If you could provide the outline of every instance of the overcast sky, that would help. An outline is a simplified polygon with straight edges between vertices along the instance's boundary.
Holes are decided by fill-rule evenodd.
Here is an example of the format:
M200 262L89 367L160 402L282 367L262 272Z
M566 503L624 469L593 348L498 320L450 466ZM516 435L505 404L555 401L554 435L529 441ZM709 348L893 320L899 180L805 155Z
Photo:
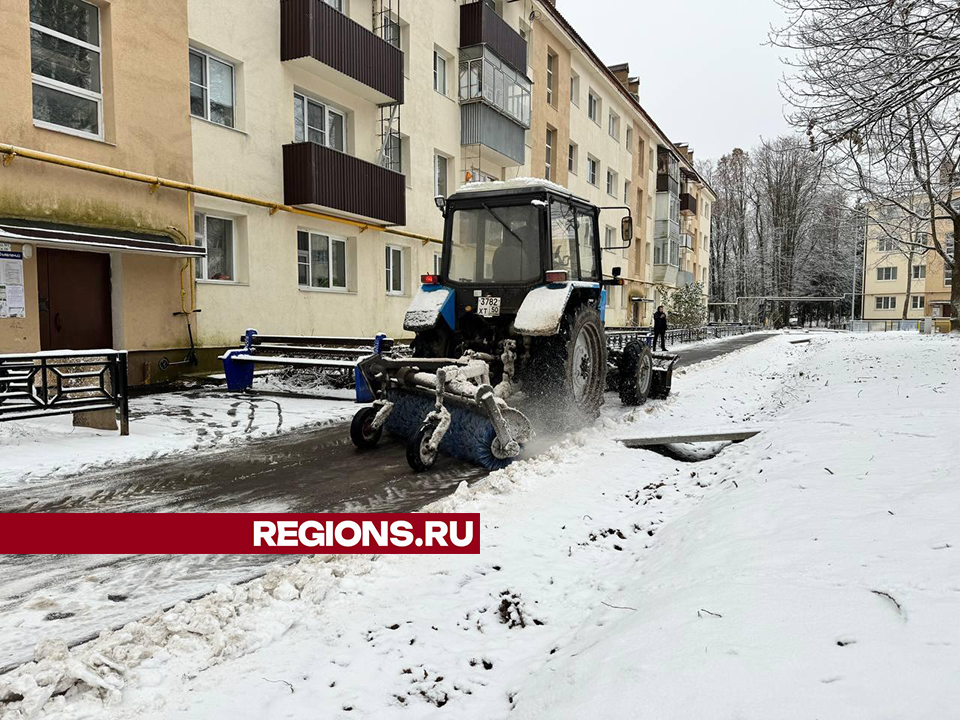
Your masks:
M631 74L640 77L640 102L674 143L689 142L697 158L716 158L736 147L750 148L762 137L772 137L789 131L777 85L783 73L777 49L765 46L769 25L782 23L782 11L773 0L558 0L557 7L607 65L629 62Z

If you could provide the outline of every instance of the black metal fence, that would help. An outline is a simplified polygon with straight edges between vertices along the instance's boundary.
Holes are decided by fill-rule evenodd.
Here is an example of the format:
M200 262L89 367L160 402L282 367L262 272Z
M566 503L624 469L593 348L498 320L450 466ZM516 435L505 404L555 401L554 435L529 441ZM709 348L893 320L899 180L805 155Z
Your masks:
M118 410L121 435L129 435L129 413L127 383L127 351L105 350L65 351L0 355L0 422L38 417L111 409Z
M683 328L673 329L666 332L666 345L682 344L701 341L709 339L717 339L742 335L760 330L760 326L754 325L715 325L696 328ZM620 350L630 341L639 340L649 343L653 335L652 328L607 327L607 343L609 348Z

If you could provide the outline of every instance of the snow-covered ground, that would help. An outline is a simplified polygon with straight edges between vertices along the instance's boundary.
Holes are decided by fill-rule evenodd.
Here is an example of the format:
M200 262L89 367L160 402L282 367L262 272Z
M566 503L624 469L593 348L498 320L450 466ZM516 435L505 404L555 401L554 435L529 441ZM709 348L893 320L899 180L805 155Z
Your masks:
M193 453L224 448L229 443L267 436L297 428L322 425L347 419L357 410L348 397L341 401L321 401L317 399L244 395L199 388L194 390L145 396L130 399L130 435L122 438L118 432L75 427L69 415L0 423L0 487L26 482L42 481L81 472L86 468L107 466L187 452Z
M0 677L0 717L215 718L313 717L608 718L938 718L955 717L960 706L960 522L960 489L953 466L960 423L959 339L887 333L862 336L823 334L795 346L787 334L678 373L670 400L627 412L609 405L597 426L459 491L429 509L482 513L480 556L309 557L263 578L144 619L73 650L46 641L37 651L38 661ZM614 439L639 434L747 426L763 433L700 463L682 463L648 451L626 449Z

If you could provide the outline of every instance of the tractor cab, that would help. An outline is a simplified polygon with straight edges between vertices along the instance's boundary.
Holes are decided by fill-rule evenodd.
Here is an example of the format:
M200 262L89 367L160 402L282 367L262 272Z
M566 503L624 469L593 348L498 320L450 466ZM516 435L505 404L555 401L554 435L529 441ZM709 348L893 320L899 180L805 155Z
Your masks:
M548 297L555 315L564 309L571 298L594 302L602 315L604 286L618 284L619 268L612 268L613 280L603 278L599 232L600 208L547 181L527 180L468 184L447 199L437 198L445 220L440 274L423 276L423 294L442 293L446 311L439 315L445 322L438 328L416 301L406 316L405 329L420 333L429 332L432 341L437 335L466 337L476 349L496 350L491 344L507 335L547 335L524 323L523 317L536 322ZM628 208L610 208L628 212L621 222L624 247L628 247L634 231ZM450 349L442 340L431 354ZM558 292L536 293L536 289L547 287Z

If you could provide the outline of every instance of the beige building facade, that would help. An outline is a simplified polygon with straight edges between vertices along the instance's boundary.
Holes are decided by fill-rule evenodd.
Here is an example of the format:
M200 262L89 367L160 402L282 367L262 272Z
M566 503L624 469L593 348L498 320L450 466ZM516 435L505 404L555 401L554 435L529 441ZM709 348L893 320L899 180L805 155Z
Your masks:
M129 371L134 382L142 381L145 362L187 342L185 320L173 314L181 309L181 287L189 294L189 266L187 201L184 193L31 160L6 151L0 170L0 250L22 266L23 307L10 305L0 316L0 353L117 346L134 352ZM192 180L192 153L187 99L183 91L187 37L187 0L159 4L141 0L110 2L11 0L0 5L0 90L5 102L0 118L0 144L105 165L129 168L151 175ZM7 300L18 300L20 291L8 286L4 290Z
M99 306L83 305L84 316L101 321L69 335L72 349L103 344L138 352L131 366L131 383L163 381L177 372L161 370L161 356L176 361L187 348L188 321L205 370L250 327L272 335L404 336L402 319L423 274L437 270L443 221L434 198L451 194L464 183L530 176L548 178L607 210L600 218L605 273L618 266L626 283L608 293L608 325L647 325L661 291L701 277L708 263L709 189L696 174L689 149L673 145L639 103L639 85L626 66L607 67L548 1L456 0L183 0L161 5L135 0L10 0L0 10L7 36L0 44L0 85L11 109L0 118L0 181L0 244L23 258L25 308L0 322L0 352L55 349L54 330L69 315L50 307L90 288L64 278L93 278ZM619 222L628 207L636 221L631 248L619 250ZM689 216L679 205L685 192L704 210ZM680 216L694 240L683 246ZM50 295L51 280L70 290Z
M895 208L889 207L872 211L866 230L863 281L863 302L862 319L867 320L892 320L949 317L949 307L953 278L942 257L932 250L923 250L933 244L927 231L928 223L909 218ZM956 252L951 221L940 219L937 223L937 235L949 254Z

